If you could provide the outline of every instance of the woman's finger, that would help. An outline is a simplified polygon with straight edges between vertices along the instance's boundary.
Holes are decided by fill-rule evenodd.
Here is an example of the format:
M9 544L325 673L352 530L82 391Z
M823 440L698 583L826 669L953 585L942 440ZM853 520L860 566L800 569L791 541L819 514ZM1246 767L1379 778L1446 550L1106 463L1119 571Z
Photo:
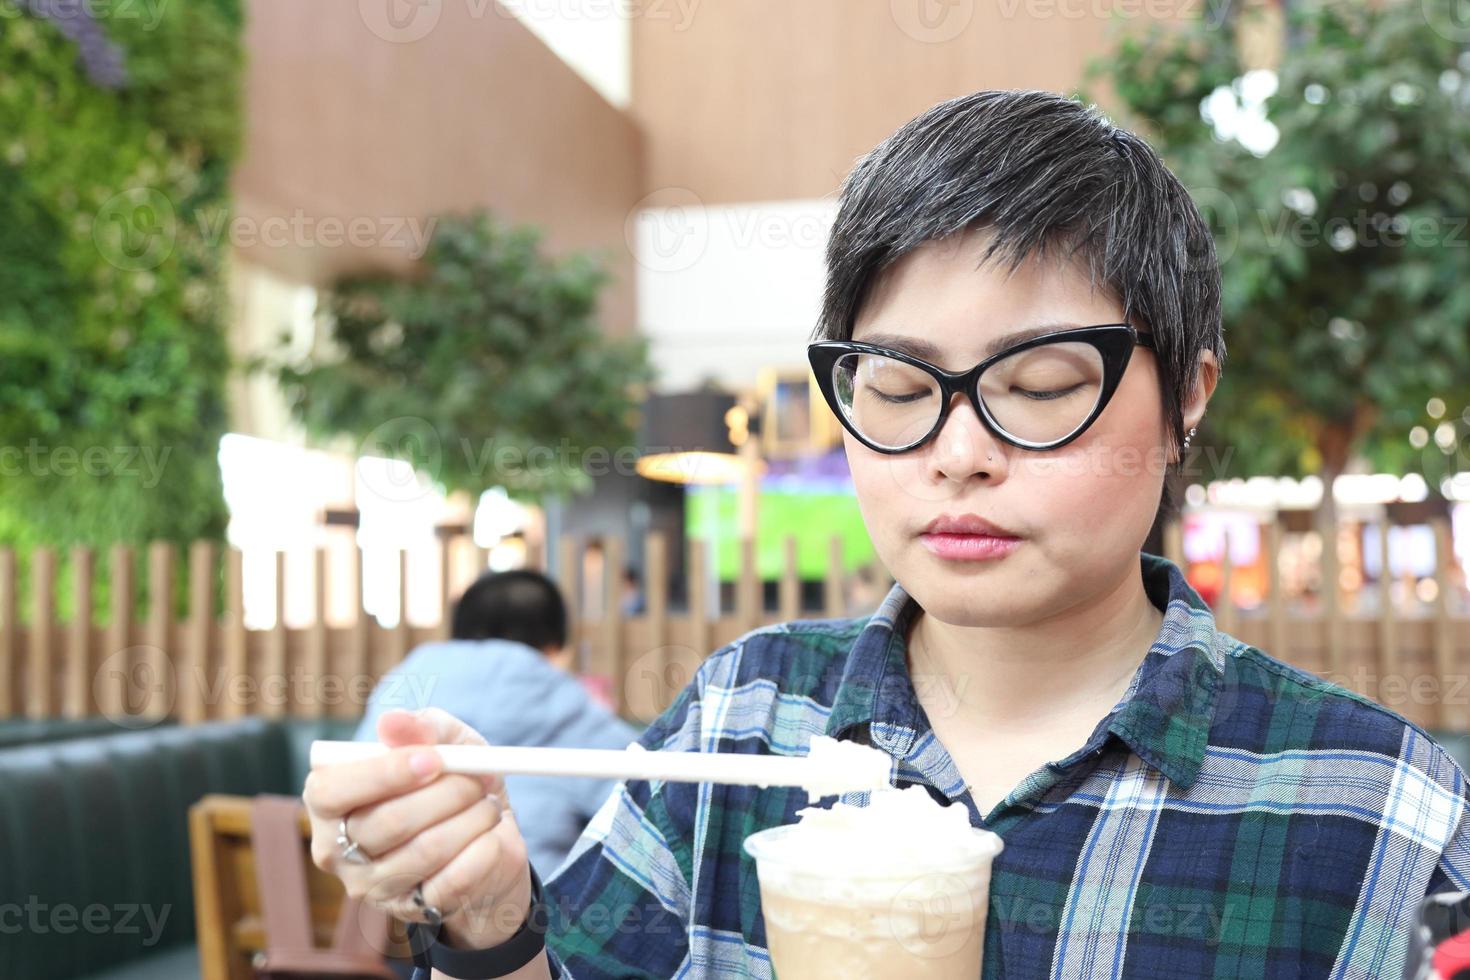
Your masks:
M502 811L497 798L485 797L466 809L423 831L401 846L360 867L361 877L352 875L342 878L351 895L356 885L361 894L383 897L396 896L407 898L416 886L432 877L448 865L477 838L492 831L500 822Z
M502 925L507 932L513 932L525 918L526 906L520 903L505 907L480 905L475 897L489 895L502 896L511 893L512 885L525 870L528 859L523 837L519 833L513 812L505 811L495 829L474 839L447 864L422 882L422 892L427 904L434 906L447 916L460 911L478 931L495 924L484 920L489 916L510 916Z
M396 709L386 712L379 717L377 727L378 739L384 744L395 748L410 745L486 745L486 741L479 732L444 710L435 706L415 711ZM478 777L484 785L487 793L498 791L491 777Z
M373 758L313 768L307 775L302 798L314 817L329 821L335 820L356 809L402 794L431 782L442 770L442 761L436 752L426 748L407 746Z
M378 858L399 847L420 833L472 806L488 795L484 782L476 777L457 775L444 775L432 783L397 797L364 807L347 815L348 834L370 858ZM498 777L491 777L498 784Z

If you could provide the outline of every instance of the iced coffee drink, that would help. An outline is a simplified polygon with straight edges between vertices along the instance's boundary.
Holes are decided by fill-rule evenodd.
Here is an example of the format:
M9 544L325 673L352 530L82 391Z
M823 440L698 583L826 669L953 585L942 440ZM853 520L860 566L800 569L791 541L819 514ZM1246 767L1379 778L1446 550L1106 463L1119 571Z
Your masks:
M996 834L970 826L965 806L940 806L922 786L875 791L868 807L838 803L828 808L809 807L798 812L800 822L752 834L744 845L756 862L768 946L777 980L812 980L829 977L918 980L975 980L980 974L991 862L1003 845Z

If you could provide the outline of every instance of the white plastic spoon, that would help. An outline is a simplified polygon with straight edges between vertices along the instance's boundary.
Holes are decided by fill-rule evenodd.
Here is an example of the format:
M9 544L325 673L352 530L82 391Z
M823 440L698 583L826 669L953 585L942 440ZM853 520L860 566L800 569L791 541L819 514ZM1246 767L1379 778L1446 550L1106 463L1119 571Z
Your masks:
M447 772L478 775L500 774L546 775L770 786L797 786L817 795L888 788L893 760L880 750L819 735L812 737L808 755L792 756L663 751L651 752L634 743L624 750L578 749L542 747L435 745ZM371 758L390 750L378 742L315 740L310 747L310 761L312 768Z

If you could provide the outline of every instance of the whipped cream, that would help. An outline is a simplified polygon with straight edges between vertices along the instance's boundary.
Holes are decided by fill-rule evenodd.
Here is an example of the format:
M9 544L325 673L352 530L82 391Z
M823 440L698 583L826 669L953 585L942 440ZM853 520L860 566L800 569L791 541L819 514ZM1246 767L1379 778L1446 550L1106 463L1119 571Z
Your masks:
M807 768L801 784L813 797L861 790L879 790L889 787L892 760L888 754L878 749L852 742L841 741L825 735L813 735L806 758Z
M1001 850L1001 837L970 826L967 809L959 804L941 805L920 785L901 789L887 788L871 792L867 806L838 802L829 807L809 806L797 811L798 821L763 842L760 858L798 873L874 876L900 875L961 869L988 862Z

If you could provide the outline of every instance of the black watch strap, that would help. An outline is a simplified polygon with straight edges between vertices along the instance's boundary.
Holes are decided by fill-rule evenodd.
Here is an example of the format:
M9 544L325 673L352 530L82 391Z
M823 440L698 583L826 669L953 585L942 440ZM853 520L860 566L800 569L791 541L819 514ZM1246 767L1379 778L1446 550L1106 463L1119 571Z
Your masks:
M549 917L543 896L542 885L535 868L530 866L531 897L527 920L513 936L497 946L479 949L463 949L444 945L441 940L442 925L433 927L420 923L408 923L408 941L415 966L438 971L461 980L481 980L509 975L529 963L544 951Z

